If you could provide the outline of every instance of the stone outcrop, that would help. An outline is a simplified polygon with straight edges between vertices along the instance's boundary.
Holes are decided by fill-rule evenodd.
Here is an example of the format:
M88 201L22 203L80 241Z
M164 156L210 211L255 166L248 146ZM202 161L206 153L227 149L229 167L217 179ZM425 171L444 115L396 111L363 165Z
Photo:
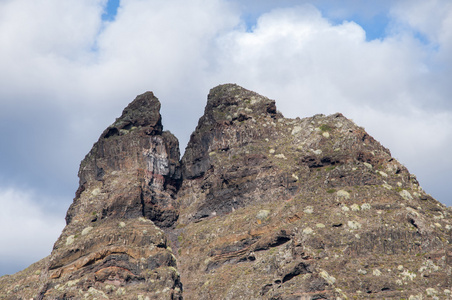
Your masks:
M362 128L340 114L320 115L302 119L286 119L278 112L274 101L233 84L217 86L209 92L206 108L180 160L177 138L162 129L158 100L149 92L139 96L128 106L114 124L107 128L81 164L79 173L80 185L66 218L67 224L49 257L14 275L0 278L0 299L212 299L450 299L452 282L451 211L424 192L414 176Z
M159 100L150 92L139 96L125 108L121 117L105 130L81 164L79 173L80 183L75 198L66 215L67 224L56 243L41 277L45 278L37 294L29 295L39 299L104 299L113 297L119 299L136 299L141 295L148 295L154 298L180 299L182 295L182 287L176 267L176 261L162 228L170 227L179 218L175 203L175 197L181 182L181 171L179 161L180 153L177 139L169 132L162 132Z

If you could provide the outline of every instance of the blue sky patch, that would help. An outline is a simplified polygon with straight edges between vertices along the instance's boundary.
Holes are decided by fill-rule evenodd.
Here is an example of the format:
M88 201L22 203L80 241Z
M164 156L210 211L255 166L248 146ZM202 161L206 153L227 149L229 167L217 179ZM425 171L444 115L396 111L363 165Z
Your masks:
M357 14L352 15L344 19L342 18L328 18L333 25L337 25L341 24L345 21L353 22L357 24L362 27L366 34L366 41L369 41L377 39L384 39L388 33L387 29L390 22L389 16L385 13L381 13L372 16L371 18L367 17L362 17L361 15Z
M103 14L102 16L102 20L105 21L112 21L115 19L120 2L120 0L108 0L108 1Z
M323 17L329 20L333 25L337 25L341 24L345 21L352 21L362 27L366 33L366 40L369 41L377 39L384 39L388 33L387 29L390 22L390 19L387 11L382 11L369 15L364 15L357 13L342 17L336 17L327 9L329 8L320 6L315 8L319 9ZM244 22L247 32L252 32L257 24L257 20L265 13L269 12L275 7L269 6L258 9L244 10L241 17ZM286 8L291 7L286 3L282 6L278 6L278 9L282 7Z
M378 39L383 39L387 34L387 27L390 21L387 14L380 13L376 15L369 19L365 19L356 17L351 20L358 24L363 28L366 33L366 40L368 41Z

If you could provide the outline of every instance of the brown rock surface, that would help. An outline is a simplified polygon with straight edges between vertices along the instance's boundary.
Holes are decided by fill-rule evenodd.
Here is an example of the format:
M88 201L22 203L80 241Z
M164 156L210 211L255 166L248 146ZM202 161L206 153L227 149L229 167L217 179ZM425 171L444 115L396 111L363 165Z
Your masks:
M450 299L452 282L451 211L424 192L413 175L360 127L340 114L299 119L285 119L276 109L274 101L231 83L211 89L205 110L180 162L177 138L162 130L158 100L149 92L137 97L102 135L79 167L80 187L66 217L67 225L49 257L16 274L0 278L0 299L188 299Z

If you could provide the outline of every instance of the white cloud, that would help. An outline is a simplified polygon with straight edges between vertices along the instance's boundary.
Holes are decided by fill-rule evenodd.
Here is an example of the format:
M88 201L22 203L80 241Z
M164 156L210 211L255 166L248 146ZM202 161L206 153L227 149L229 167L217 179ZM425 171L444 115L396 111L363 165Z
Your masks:
M79 61L83 62L86 55L90 50L100 29L101 23L100 16L102 12L102 5L106 0L70 0L66 1L50 0L31 1L26 0L0 2L0 38L2 46L0 50L0 64L3 70L9 70L0 75L2 86L8 90L15 88L16 93L22 90L40 91L47 89L55 88L56 84L63 82L64 75L70 74L72 63Z
M450 80L452 65L452 33L452 2L445 0L419 1L420 0L410 1L405 0L399 2L392 8L391 13L394 19L394 28L406 34L419 35L425 44L425 48L430 49L427 58L429 75L426 79L425 85L430 87L424 89L429 91L424 102L429 102L429 106L433 106L439 109L452 109L452 101L449 100L452 93L452 85L449 84Z
M452 3L447 0L434 0L430 1L414 0L404 0L398 2L392 7L391 12L394 16L399 26L406 25L405 30L418 31L429 38L431 42L445 44L451 44L452 24Z
M128 86L128 90L140 88L141 90L154 86L164 91L185 83L190 83L201 75L204 69L208 67L207 63L209 43L218 33L232 26L238 22L238 17L234 15L229 7L221 1L216 0L212 1L201 0L193 1L174 1L166 2L129 0L121 3L115 22L108 23L98 38L97 42L98 50L97 62L84 70L85 79L83 84L89 86L94 90L108 89L106 83L116 86Z
M45 203L38 203L38 199L42 201L42 197L38 197L34 192L21 190L10 187L6 188L0 186L0 238L1 242L0 253L3 262L14 262L20 265L25 266L34 262L50 254L53 245L65 225L64 218L61 211L55 212L51 202Z
M407 101L406 90L424 73L424 65L422 61L423 49L418 47L413 39L400 40L392 38L382 41L366 42L363 28L352 22L347 22L337 25L332 25L312 6L303 6L296 9L275 10L261 17L258 21L256 28L251 32L235 31L220 40L218 49L222 52L222 72L254 86L263 86L265 90L284 90L293 95L297 95L309 110L323 111L328 106L341 106L345 103L364 104L383 102L400 105ZM379 109L390 109L379 104Z

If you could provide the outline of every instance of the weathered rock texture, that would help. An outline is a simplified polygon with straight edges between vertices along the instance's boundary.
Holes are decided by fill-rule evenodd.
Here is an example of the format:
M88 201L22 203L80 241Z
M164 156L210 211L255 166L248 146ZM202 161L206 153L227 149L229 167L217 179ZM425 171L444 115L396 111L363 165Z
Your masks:
M101 299L105 298L136 299L140 295L146 295L154 299L181 299L182 287L176 267L176 260L161 228L169 227L177 220L178 214L175 204L175 196L181 183L180 155L178 141L171 133L162 131L159 102L150 91L137 97L123 112L122 116L104 131L97 142L82 162L79 171L80 184L74 200L67 213L66 219L67 223L39 277L40 286L29 291L4 293L7 298L68 299Z
M452 273L452 212L423 191L415 177L362 128L340 114L315 116L303 119L286 119L276 109L274 101L235 85L228 84L211 89L205 110L180 162L177 138L162 130L158 100L149 92L137 97L124 111L121 117L105 131L80 165L80 186L66 217L67 225L49 257L12 276L0 278L0 299L182 299L365 299L451 299Z

